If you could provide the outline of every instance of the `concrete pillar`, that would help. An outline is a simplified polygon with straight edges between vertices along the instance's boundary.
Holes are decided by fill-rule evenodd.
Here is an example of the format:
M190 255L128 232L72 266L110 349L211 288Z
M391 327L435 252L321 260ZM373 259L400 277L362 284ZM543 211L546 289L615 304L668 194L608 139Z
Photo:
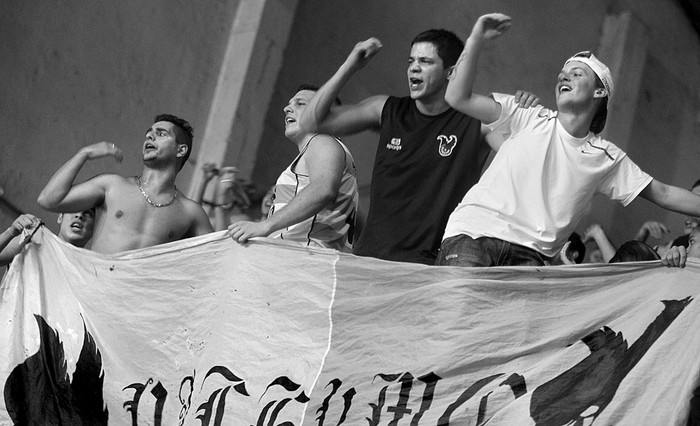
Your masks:
M243 177L248 179L253 170L264 121L281 64L296 9L297 0L241 0L230 30L229 38L202 141L196 159L196 166L190 181L189 196L193 196L193 191L203 176L200 165L209 162L219 165L226 164L238 166Z
M608 15L604 22L600 44L596 54L610 69L614 84L614 93L608 104L608 115L605 128L601 135L604 139L609 140L626 152L629 145L636 114L636 108L646 61L649 42L648 29L629 11L624 11L617 15ZM595 197L590 214L594 221L601 224L607 230L619 229L612 222L617 204L612 202L605 197Z

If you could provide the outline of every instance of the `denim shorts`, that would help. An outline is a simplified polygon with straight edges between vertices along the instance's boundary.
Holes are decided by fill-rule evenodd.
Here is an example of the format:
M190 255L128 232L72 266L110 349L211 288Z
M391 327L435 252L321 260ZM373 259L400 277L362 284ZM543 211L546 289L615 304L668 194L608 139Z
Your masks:
M442 243L435 264L439 266L454 266L477 267L500 266L544 266L547 257L532 249L495 238L487 237L472 238L463 234L445 239Z

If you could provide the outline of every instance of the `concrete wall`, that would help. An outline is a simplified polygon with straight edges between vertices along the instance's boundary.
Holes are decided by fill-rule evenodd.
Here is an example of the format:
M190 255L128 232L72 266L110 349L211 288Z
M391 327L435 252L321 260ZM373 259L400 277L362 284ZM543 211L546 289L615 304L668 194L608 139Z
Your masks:
M553 84L564 60L577 50L598 49L603 44L606 16L629 12L640 23L647 47L643 66L629 69L622 65L621 76L640 76L639 100L628 120L632 120L630 141L613 141L626 147L632 159L663 182L686 186L700 176L699 126L700 40L675 0L528 0L442 0L433 3L422 0L299 0L281 68L267 110L256 111L266 117L257 157L251 177L262 188L269 186L297 152L283 136L282 108L301 82L322 83L335 71L356 42L376 35L385 47L349 84L340 96L348 104L377 93L406 95L406 59L414 35L428 28L448 28L465 38L478 15L497 10L513 16L512 30L491 47L482 58L477 90L511 92L521 88L536 92L547 106L554 106ZM0 122L3 130L0 145L0 186L6 190L6 197L23 209L48 219L53 215L40 211L33 200L51 174L81 146L104 139L118 144L127 152L123 165L101 160L85 168L81 179L102 171L136 174L141 168L139 149L145 130L154 114L167 111L190 119L200 138L208 118L225 47L238 2L234 0L205 1L164 0L107 2L12 0L4 2L0 22L0 97ZM615 208L603 218L618 243L630 237L646 218L665 220L677 235L681 230L682 216L665 213L641 199L625 210ZM368 185L376 144L376 135L368 133L345 139L355 156L362 186ZM177 183L182 188L188 187L194 164L187 165ZM10 215L0 211L0 227L9 225ZM229 156L223 162L231 165L243 160Z
M0 147L0 186L5 189L7 198L24 211L36 214L53 224L55 215L44 212L35 204L36 196L53 172L82 146L103 140L113 142L122 148L126 157L121 165L109 160L92 162L86 166L78 179L84 179L102 171L136 175L142 168L140 153L145 131L157 113L166 112L186 118L195 128L195 137L201 137L209 112L209 108L228 35L238 0L195 2L184 0L66 1L4 0L0 17L0 121L2 128ZM177 182L181 188L187 187L192 165L186 165ZM11 219L5 212L0 225L5 229ZM192 158L196 158L196 142Z

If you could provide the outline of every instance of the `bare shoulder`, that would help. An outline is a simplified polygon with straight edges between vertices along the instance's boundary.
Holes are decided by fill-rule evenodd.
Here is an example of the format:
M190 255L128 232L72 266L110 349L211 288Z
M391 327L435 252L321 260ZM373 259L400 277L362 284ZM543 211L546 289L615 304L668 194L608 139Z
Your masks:
M97 175L90 179L92 182L106 186L123 185L130 184L128 185L134 184L136 178L132 177L125 177L121 175L115 174L101 174Z
M339 140L332 136L327 134L317 134L309 141L307 149L307 154L312 157L319 156L325 157L330 156L337 156L341 157L344 156L344 150Z
M180 201L187 219L190 223L190 229L189 236L195 236L213 232L213 228L209 217L200 204L188 198L180 193Z
M179 194L178 198L179 198L186 213L189 217L194 218L200 214L200 213L206 215L206 213L200 204L191 199L187 197L178 190Z

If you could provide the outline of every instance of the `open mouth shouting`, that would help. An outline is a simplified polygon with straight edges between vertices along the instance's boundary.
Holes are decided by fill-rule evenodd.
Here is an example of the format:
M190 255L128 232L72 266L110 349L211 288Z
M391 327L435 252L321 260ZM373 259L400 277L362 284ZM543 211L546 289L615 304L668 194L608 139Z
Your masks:
M422 86L423 82L423 80L415 77L410 77L409 80L409 86L410 90L417 90Z

